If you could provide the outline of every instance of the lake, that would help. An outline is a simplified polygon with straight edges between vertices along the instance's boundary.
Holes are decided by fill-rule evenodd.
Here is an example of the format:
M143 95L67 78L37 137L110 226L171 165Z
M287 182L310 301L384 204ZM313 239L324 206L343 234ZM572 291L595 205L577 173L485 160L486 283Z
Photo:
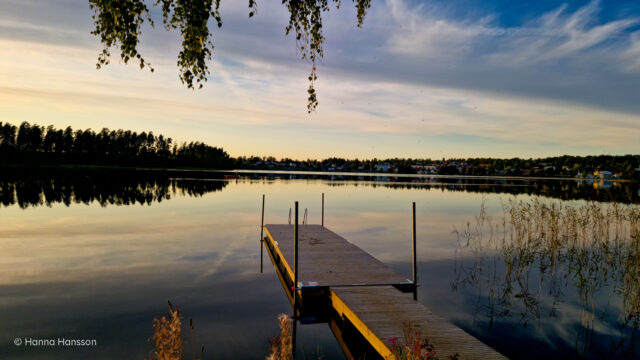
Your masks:
M269 353L269 338L279 335L277 316L292 310L265 250L264 270L261 274L260 222L262 193L266 195L265 223L286 223L294 201L300 201L301 212L308 211L309 223L320 223L322 192L325 196L325 225L402 274L411 277L411 202L416 201L419 272L418 300L437 313L511 358L635 358L640 355L639 310L640 289L637 245L618 237L614 245L582 246L580 252L558 250L562 259L549 262L546 254L528 246L495 240L501 236L480 231L500 226L505 205L536 201L578 207L593 203L605 206L615 200L623 210L637 209L640 198L638 183L461 178L420 178L367 176L242 173L239 179L225 180L220 173L80 170L28 171L12 168L0 169L0 359L78 359L151 358L154 318L167 313L167 301L180 306L186 323L192 318L195 330L185 332L185 358L191 358L205 346L204 359L262 359ZM298 325L297 346L299 359L345 358L327 324ZM83 347L14 345L14 339L96 339L96 345Z

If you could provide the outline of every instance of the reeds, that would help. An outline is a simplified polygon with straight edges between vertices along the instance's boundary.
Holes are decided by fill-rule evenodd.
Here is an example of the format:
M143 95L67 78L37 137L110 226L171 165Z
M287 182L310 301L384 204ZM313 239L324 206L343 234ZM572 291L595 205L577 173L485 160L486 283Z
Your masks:
M152 337L155 347L151 360L183 360L183 345L182 316L179 307L174 307L170 301L168 301L169 313L164 316L158 317L153 320L153 325L154 333ZM204 352L204 346L202 346L199 357L194 356L194 360L201 359ZM189 320L189 329L193 332L194 328L192 320Z
M595 293L605 287L611 287L623 299L618 320L621 326L631 325L636 330L640 325L640 207L636 205L590 202L580 204L534 199L527 201L512 199L502 203L502 215L497 222L488 215L484 202L474 222L468 222L459 230L454 230L458 237L456 264L457 279L452 283L454 288L461 286L474 286L487 297L483 310L488 310L492 322L494 316L503 317L517 316L517 321L525 324L529 321L540 319L540 305L547 293L552 296L551 317L555 313L557 304L562 302L561 296L569 289L574 289L581 312L580 316L581 332L575 342L578 353L588 353L595 321L603 315L599 313L606 310L596 308Z
M183 346L182 339L182 329L181 316L178 307L174 308L170 302L168 302L169 308L169 312L168 316L162 316L153 320L153 324L154 334L152 338L155 345L152 360L183 360L182 351Z
M265 360L289 360L293 359L292 334L292 320L287 314L281 314L278 316L279 326L281 330L280 335L269 340L271 347L271 354Z
M401 360L437 360L436 351L432 344L429 343L427 338L424 337L419 330L413 327L410 323L405 321L403 324L403 340L401 344L395 337L389 339L392 345L391 350L393 355L388 358L390 359ZM447 356L447 359L452 360L458 359L458 354Z

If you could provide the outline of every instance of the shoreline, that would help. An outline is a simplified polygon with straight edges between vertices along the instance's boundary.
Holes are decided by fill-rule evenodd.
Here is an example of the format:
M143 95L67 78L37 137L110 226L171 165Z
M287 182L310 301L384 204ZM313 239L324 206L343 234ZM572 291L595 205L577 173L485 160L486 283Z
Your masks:
M382 177L395 177L425 179L472 179L495 180L517 180L521 181L532 180L540 181L549 180L590 181L631 182L636 182L636 180L630 179L609 179L593 178L589 179L582 177L538 177L521 176L459 175L423 174L389 173L361 172L340 172L305 170L284 170L244 169L230 169L184 168L174 168L135 166L103 165L86 165L64 164L45 165L15 164L0 164L0 168L47 169L60 169L71 170L78 169L97 170L101 169L108 170L151 171L178 172L193 172L226 174L230 173L245 174L265 174L335 176Z

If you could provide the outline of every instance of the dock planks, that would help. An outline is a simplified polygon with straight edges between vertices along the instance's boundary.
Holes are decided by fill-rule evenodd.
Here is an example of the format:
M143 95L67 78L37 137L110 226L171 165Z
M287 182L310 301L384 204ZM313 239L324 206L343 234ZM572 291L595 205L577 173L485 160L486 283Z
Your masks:
M392 285L406 285L410 281L355 245L321 225L299 225L298 281L303 287L327 287L330 291L330 304L337 313L351 322L375 350L385 359L394 359L391 350L391 338L398 338L401 345L406 322L427 338L434 347L439 358L445 359L456 352L460 359L506 359L502 355L459 328L432 313L427 307L413 300L412 295L398 290ZM293 280L293 225L265 225L267 246L278 254L274 256L283 260L284 277Z
M367 283L390 284L411 283L408 279L396 273L390 268L364 251L333 232L319 225L299 225L299 265L298 274L299 280L304 286L314 282L319 286L333 286L354 285ZM293 262L294 264L293 225L265 225L266 234L276 242L287 263L293 278Z

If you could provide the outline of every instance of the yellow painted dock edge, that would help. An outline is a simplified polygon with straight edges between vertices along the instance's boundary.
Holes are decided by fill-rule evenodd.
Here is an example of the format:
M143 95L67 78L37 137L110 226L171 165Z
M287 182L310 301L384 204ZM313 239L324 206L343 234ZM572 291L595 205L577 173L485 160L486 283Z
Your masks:
M276 241L270 233L267 227L265 225L264 229L267 236L268 240L271 243L272 247L278 255L282 261L289 277L293 282L294 276L294 274L286 259L277 245Z
M396 358L390 349L386 346L382 340L378 338L352 310L344 303L340 297L331 290L330 292L331 302L334 309L339 315L344 316L351 322L379 354L386 360L395 360ZM271 248L281 260L281 262L284 266L289 278L293 280L294 276L293 272L273 237L266 226L265 227L266 239L269 243L268 249ZM274 254L268 251L272 261L275 264ZM277 272L284 287L286 282L282 278L279 272ZM293 300L287 291L287 295L292 303Z
M280 271L276 268L276 273L279 279L287 297L292 305L294 304L294 300L292 296L289 291L287 282L283 277L283 276ZM267 252L271 260L275 267L276 261L274 257L274 254L272 254L271 246L267 245L266 248L267 248Z
M268 228L264 227L265 232L267 236L265 240L268 244L267 245L267 251L275 267L276 261L275 257L276 255L285 268L286 274L289 278L292 284L294 281L294 274L285 258L273 237L269 232ZM276 269L276 273L279 278L287 296L292 305L294 304L294 299L290 292L286 279L283 278L283 274ZM273 250L276 254L271 254ZM298 292L299 296L301 295L301 292Z
M331 303L334 309L339 315L344 316L354 325L361 334L382 357L387 360L395 360L396 357L384 342L376 335L367 326L344 302L333 290L330 290Z

